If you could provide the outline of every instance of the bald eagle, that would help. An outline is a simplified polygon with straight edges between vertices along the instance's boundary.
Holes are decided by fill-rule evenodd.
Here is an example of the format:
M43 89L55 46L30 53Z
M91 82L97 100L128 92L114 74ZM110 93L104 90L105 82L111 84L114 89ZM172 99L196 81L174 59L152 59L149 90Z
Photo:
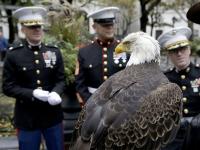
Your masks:
M75 144L70 148L76 150L87 150L92 149L103 150L105 149L112 150L159 150L164 145L171 141L175 136L179 127L182 109L182 102L181 104L182 93L178 85L169 82L165 75L161 72L159 67L160 49L158 42L146 33L142 32L138 32L130 34L122 40L122 42L116 47L115 52L120 53L124 51L130 53L130 58L125 69L115 74L105 81L89 99L83 108L80 114L75 127L76 138L75 139Z

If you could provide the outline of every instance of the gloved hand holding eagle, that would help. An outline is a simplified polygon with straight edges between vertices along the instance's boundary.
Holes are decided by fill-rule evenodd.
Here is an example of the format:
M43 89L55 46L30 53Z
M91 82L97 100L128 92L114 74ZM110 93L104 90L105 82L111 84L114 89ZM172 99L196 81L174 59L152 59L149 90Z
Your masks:
M130 33L115 49L116 53L119 53L125 51L130 54L130 58L125 69L115 74L105 81L90 98L85 105L79 116L78 120L75 127L76 138L74 140L74 144L70 149L77 150L88 150L92 149L103 150L105 149L110 150L158 150L174 138L178 130L182 111L182 101L181 103L182 93L178 85L169 82L165 76L161 71L159 67L160 51L160 46L156 40L144 32Z

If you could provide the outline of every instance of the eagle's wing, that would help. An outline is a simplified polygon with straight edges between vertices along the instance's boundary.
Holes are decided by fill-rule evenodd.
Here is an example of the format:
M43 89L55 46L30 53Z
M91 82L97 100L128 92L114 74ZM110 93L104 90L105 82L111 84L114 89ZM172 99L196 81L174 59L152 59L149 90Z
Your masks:
M117 147L121 147L125 146L125 148L130 147L135 147L135 149L140 148L144 150L156 150L160 148L164 144L168 143L175 135L178 129L182 110L182 102L181 104L182 93L178 85L172 83L168 83L160 86L149 94L144 97L140 99L140 107L137 108L137 111L131 111L126 114L131 113L126 116L122 124L121 120L119 125L116 120L108 129L108 134L106 138L105 143L106 147L109 148L117 146ZM130 111L127 108L126 111ZM118 118L120 119L120 115Z
M111 102L112 104L111 99L113 99L114 96L122 90L124 90L131 85L132 85L137 82L133 81L133 77L131 80L126 80L126 78L124 78L124 73L122 72L117 72L119 73L112 76L101 85L97 90L89 99L86 104L83 108L76 123L75 128L77 129L84 128L84 129L81 134L85 140L88 138L90 138L92 133L96 130L98 125L104 117L102 119L102 115L103 117L107 111L105 110L109 109ZM101 113L104 111L105 111L103 114ZM107 107L104 106L107 105Z

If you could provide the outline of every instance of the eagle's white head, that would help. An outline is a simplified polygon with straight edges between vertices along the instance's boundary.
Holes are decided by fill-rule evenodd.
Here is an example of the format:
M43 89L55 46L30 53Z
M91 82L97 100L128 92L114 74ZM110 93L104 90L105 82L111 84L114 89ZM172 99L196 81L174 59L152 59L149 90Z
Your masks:
M128 60L127 66L129 66L133 64L135 65L139 64L146 63L154 61L155 62L159 62L160 58L160 46L157 40L156 40L152 37L146 33L139 31L141 32L131 33L125 37L122 41L115 49L115 51L116 53L127 52L131 54L130 57L129 62Z

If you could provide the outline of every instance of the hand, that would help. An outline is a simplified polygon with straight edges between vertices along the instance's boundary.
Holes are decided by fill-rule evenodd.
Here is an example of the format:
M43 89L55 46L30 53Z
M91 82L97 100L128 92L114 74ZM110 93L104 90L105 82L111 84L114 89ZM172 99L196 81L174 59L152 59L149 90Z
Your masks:
M49 92L50 91L46 91L39 89L35 89L33 92L33 96L38 99L44 102L46 102L48 100Z
M61 103L62 101L61 97L55 92L51 92L48 97L48 101L50 105L56 105Z

